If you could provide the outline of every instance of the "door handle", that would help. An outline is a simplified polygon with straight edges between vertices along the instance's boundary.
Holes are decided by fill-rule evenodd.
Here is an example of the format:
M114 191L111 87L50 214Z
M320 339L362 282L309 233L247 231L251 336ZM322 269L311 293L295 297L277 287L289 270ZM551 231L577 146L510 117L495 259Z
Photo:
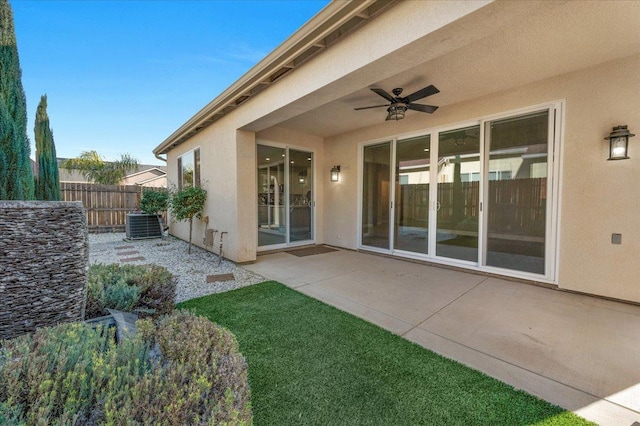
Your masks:
M436 211L439 211L441 206L441 203L438 201L436 201L435 204L436 207Z

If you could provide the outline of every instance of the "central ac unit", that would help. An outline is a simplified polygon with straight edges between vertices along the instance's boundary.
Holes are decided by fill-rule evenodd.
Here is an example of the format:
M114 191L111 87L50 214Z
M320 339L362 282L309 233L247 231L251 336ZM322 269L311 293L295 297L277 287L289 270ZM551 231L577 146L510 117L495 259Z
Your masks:
M141 213L132 213L126 215L126 239L133 239L158 238L162 237L162 231L158 215L153 215Z

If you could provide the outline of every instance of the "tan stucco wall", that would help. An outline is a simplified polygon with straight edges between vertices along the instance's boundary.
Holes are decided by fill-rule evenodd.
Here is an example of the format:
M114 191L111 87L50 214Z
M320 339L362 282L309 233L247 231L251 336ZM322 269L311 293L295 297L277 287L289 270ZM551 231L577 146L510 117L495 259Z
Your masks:
M145 172L126 177L121 181L120 185L131 185L140 184L145 187L166 187L166 175L158 179L153 179L158 177L164 173L157 170L151 170ZM143 183L148 180L150 182Z
M162 177L145 182L141 184L142 187L151 188L167 188L167 180L166 176L162 176Z
M566 99L566 114L563 151L560 227L559 287L566 289L640 302L640 264L637 260L640 252L640 223L638 213L640 202L640 187L634 183L634 176L640 176L640 137L632 138L630 142L630 160L608 162L608 145L603 139L614 125L627 124L632 132L640 133L640 108L637 103L640 92L640 54L626 58L452 106L442 108L432 115L413 114L403 121L389 122L326 139L324 170L335 164L342 165L341 183L326 185L324 197L324 243L353 249L357 247L357 216L358 144L410 132L428 129L562 99ZM622 245L611 245L611 233L622 233Z
M236 137L237 141L237 200L238 206L236 222L228 222L228 229L238 232L235 237L236 251L231 258L239 262L250 262L256 259L257 235L257 181L256 158L256 140L255 133L241 131L237 131Z
M317 150L318 184L316 188L317 242L323 241L323 186L328 179L329 168L324 167L322 139L274 127L278 122L314 108L362 86L362 77L372 84L384 74L391 75L397 72L380 59L376 67L365 69L374 59L383 57L413 40L418 39L485 6L488 2L415 2L394 6L394 12L372 22L331 48L331 55L319 55L280 81L276 82L258 96L251 99L170 151L167 157L168 186L175 185L177 177L176 158L197 147L201 148L201 174L204 188L209 192L204 214L210 217L209 227L225 232L225 256L237 262L249 262L255 260L257 209L255 142L250 141L255 133L250 131L257 126L261 136L274 142L310 147ZM455 49L469 41L465 36L453 38L440 44L435 55ZM193 242L201 247L205 229L205 223L194 219ZM171 223L171 233L179 238L188 239L188 223ZM392 38L386 37L380 29L403 25L403 31ZM354 70L358 71L359 78L343 78ZM426 17L419 21L408 19L418 13ZM478 38L484 33L480 30L472 36ZM213 251L217 252L218 235Z
M226 117L214 126L207 127L199 134L170 152L168 159L168 172L169 186L176 186L177 178L176 158L196 148L200 147L202 185L207 191L207 200L203 215L209 217L209 228L227 232L224 237L224 256L236 262L250 262L255 260L257 245L257 227L256 142L271 143L312 150L316 153L315 167L321 167L324 162L324 147L322 138L286 129L272 128L259 133L232 130L235 124L232 116ZM201 247L207 225L201 220L195 219L193 229L193 243ZM170 234L188 241L188 222L172 222ZM323 169L318 172L316 187L316 206L323 206ZM322 242L323 209L319 207L316 210L318 229L316 233L316 240ZM219 233L217 233L214 247L207 248L218 254Z
M569 41L575 44L564 56L545 54L545 47L563 41L545 38L546 20L553 17L557 29L569 15L561 2L402 2L297 69L170 152L168 159L169 183L176 181L176 157L196 147L201 147L202 178L209 195L205 214L210 217L209 227L229 232L225 237L225 253L230 259L241 262L254 261L256 244L256 185L255 142L261 140L316 149L317 241L356 249L357 221L358 143L429 129L562 99L566 100L559 263L559 287L640 302L640 292L633 279L640 274L640 265L636 265L640 227L634 223L640 195L631 178L638 173L640 136L631 140L631 161L607 162L607 145L603 139L615 124L626 124L636 133L640 132L637 97L640 93L640 55L531 83L531 81L570 70L623 54L618 46L606 55L609 44L603 36L595 46L582 42L582 36ZM437 84L444 96L452 95L434 115L410 113L404 121L383 123L326 139L282 128L282 122L309 112L313 120L317 111L386 78L394 78L424 62L425 79L447 72L462 90ZM546 7L556 8L537 17L521 38L512 33L515 23ZM330 184L328 174L332 165L341 165L341 182ZM205 226L197 220L194 227L194 242L201 245ZM188 239L188 224L174 224L171 233ZM622 233L623 245L610 245L612 232ZM470 60L477 51L476 59L489 58L480 69ZM580 11L581 3L568 3L568 11ZM388 28L404 28L391 38ZM491 34L497 27L507 28L505 33ZM485 95L510 85L516 88ZM606 11L606 3L591 4ZM599 47L593 55L584 48ZM422 21L410 18L424 15ZM475 100L459 102L472 96ZM510 54L505 62L504 51Z
M536 10L536 2L531 2L527 8L515 2L503 2L497 6L490 1L405 1L394 5L391 11L373 20L328 49L326 53L317 56L274 84L260 96L252 99L237 111L239 124L249 130L261 130L274 126L283 121L342 97L346 94L395 75L404 68L414 66L453 51L466 44L490 34L495 28L481 25L483 17L492 16L494 26L503 25L513 19ZM389 37L389 28L402 28ZM459 31L464 25L465 31Z
M243 262L247 260L238 256L238 196L239 192L238 181L238 173L252 173L253 168L238 167L239 157L238 153L243 152L244 144L236 144L238 137L233 123L226 116L215 126L209 126L193 137L170 152L168 158L168 177L169 187L177 186L177 157L199 147L200 151L202 187L207 190L207 199L203 215L209 217L208 227L223 232L229 232L224 237L224 248L225 256L235 261ZM203 220L194 219L193 232L193 243L201 247L207 225ZM171 234L188 241L188 222L171 223ZM218 254L219 233L215 236L215 246L207 248Z

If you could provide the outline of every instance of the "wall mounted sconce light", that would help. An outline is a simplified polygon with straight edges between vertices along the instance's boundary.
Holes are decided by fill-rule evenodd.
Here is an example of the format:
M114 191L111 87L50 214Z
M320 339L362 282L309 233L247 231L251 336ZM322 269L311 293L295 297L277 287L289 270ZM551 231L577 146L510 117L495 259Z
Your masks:
M331 176L331 182L338 182L339 180L340 169L340 165L333 167L330 172Z
M304 170L299 173L299 182L300 184L304 184L307 176L307 174L305 170Z
M618 125L620 126L613 127L613 129L609 136L604 139L609 141L609 156L608 160L614 160L629 159L628 154L628 144L629 138L635 136L629 132L626 125Z

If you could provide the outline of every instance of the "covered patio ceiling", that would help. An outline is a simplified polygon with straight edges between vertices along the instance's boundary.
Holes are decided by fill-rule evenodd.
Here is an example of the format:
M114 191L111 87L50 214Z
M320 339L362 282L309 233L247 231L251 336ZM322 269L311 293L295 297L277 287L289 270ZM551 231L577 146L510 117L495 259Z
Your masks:
M402 87L404 96L433 83L441 92L417 102L439 106L441 110L463 102L530 83L639 53L640 47L640 2L628 1L614 1L592 2L571 1L567 2L544 2L532 8L533 14L514 14L511 20L492 21L493 13L476 13L441 29L437 35L424 40L417 40L353 73L346 75L338 81L248 124L245 130L258 131L274 125L322 137L328 137L383 123L386 116L385 108L354 111L356 107L385 104L385 100L369 90L377 86L389 92L396 87ZM470 42L456 49L416 65L418 59L434 55L427 53L461 32L489 28L488 35L479 39L469 36ZM422 120L428 125L430 115L408 110L405 120ZM306 109L316 103L308 99L316 95L326 103ZM599 87L584 87L585 94L599 90ZM385 77L376 81L375 76L381 74ZM385 19L384 14L377 19Z

